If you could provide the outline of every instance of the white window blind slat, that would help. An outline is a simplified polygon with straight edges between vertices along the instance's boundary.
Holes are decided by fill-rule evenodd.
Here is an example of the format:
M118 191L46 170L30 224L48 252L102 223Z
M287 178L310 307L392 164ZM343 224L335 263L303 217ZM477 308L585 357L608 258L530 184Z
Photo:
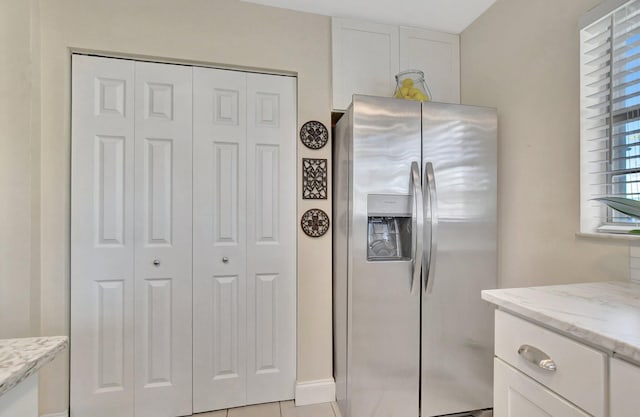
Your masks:
M608 75L610 71L610 65L604 65L594 69L592 67L592 72L586 75L590 78L599 75Z
M611 103L612 107L614 114L617 110L626 109L629 101L636 99L640 96L640 91L636 91L629 94L615 98L609 102L605 103L599 103L593 106L601 106L608 107ZM635 101L640 101L639 99Z
M611 90L614 97L618 97L623 94L630 90L638 89L640 85L640 73L638 73L633 76L627 76L626 79L628 81L617 83ZM607 94L609 93L608 89L603 89Z
M598 79L595 79L595 81L591 81L589 85L584 86L588 89L604 89L608 92L610 88L610 84L611 80L607 73L604 73L603 76Z
M603 87L603 89L595 92L594 93L587 96L590 99L596 99L605 97L609 95L611 93L610 92L609 88L604 89Z
M638 17L640 13L640 8L639 10L636 4L635 6L630 2L625 6L614 13L614 23L618 31L626 31L630 27L637 25L638 21Z
M628 134L634 134L632 135L640 134L640 129L633 129L635 130L630 130L626 132L613 135L613 139L615 140ZM614 149L617 148L633 146L640 146L640 142L634 142L630 143L626 143L622 145L617 145L613 146Z
M614 59L617 59L621 55L634 48L637 44L637 42L628 43L623 40L622 42L616 42L613 48L614 52ZM640 33L640 26L633 28L633 31L627 32L626 36L630 38Z
M615 76L621 73L626 73L633 70L634 68L638 66L640 57L638 54L620 54L621 58L617 60L614 60L613 71L613 78L614 82L619 82L621 79L621 77L617 77ZM602 67L598 68L602 70Z
M589 56L593 56L595 52L598 56L604 47L606 49L608 46L608 41L611 34L610 27L608 26L604 27L602 31L592 36L587 39L585 39L585 43L588 45L589 49L586 49L584 53Z
M601 109L607 109L610 105L611 104L610 100L605 100L607 101L601 101L587 107L587 109L594 109L592 110Z
M587 63L587 65L596 65L600 63L604 59L608 59L610 55L610 43L606 42L594 48L586 53L591 59Z

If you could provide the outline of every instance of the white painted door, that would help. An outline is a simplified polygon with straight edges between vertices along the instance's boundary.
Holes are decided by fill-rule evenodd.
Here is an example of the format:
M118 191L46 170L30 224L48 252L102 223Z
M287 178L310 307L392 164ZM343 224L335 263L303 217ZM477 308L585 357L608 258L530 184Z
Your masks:
M494 362L494 417L588 417L589 415L563 398L514 368L495 357Z
M134 381L133 351L134 347L134 240L133 235L134 203L134 104L134 62L74 55L72 64L73 78L72 84L71 217L71 339L70 387L71 417L133 417Z
M294 78L254 74L247 74L247 301L247 403L260 403L294 398L296 372L296 230L298 222L296 212L296 83Z
M194 67L194 220L197 226L194 230L194 387L193 395L194 412L233 407L245 404L246 398L246 219L246 73Z
M191 415L192 409L192 133L192 67L185 66L135 62L135 217L134 221L135 235L135 417L153 417Z
M72 324L71 393L72 416L174 416L191 414L192 355L191 350L191 230L192 88L190 67L81 56L73 56L72 160L72 261L71 284Z
M199 226L194 229L194 412L293 398L295 378L295 305L296 293L295 258L295 185L296 107L294 78L194 68L194 218Z

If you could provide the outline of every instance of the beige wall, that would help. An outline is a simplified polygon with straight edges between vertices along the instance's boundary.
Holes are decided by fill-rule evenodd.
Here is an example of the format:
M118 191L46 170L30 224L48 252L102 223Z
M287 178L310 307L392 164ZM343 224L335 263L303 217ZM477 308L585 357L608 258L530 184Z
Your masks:
M578 18L601 0L498 0L490 9L461 34L461 86L463 103L498 107L499 118L499 286L506 287L585 281L627 279L629 274L628 243L575 237L579 230L579 57Z
M68 334L69 282L70 76L70 48L209 63L229 66L293 72L298 74L298 126L311 119L318 120L330 127L330 18L260 6L233 0L46 0L41 2L41 131L42 137L41 160L42 251L41 255L42 319L42 334ZM331 235L314 240L298 233L298 381L332 378L331 277ZM45 367L41 395L41 413L61 411L67 407L67 358ZM318 202L298 200L298 215L312 207L319 207L330 213L330 200ZM309 151L298 142L298 157L330 157L330 144L320 151Z
M32 135L32 123L37 120L37 89L34 85L33 76L37 76L37 42L32 42L32 31L36 27L37 9L35 1L15 0L5 0L0 3L0 88L0 186L0 338L30 336L38 333L39 292L38 287L38 224L37 198L38 182L37 135Z

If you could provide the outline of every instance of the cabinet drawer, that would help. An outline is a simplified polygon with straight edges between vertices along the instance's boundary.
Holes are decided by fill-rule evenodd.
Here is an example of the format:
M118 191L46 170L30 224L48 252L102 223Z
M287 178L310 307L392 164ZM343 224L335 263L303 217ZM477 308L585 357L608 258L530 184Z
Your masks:
M605 387L606 355L601 352L534 324L497 309L495 317L495 355L583 409L597 417L605 417ZM544 369L525 358L526 354L519 354L519 349L527 345L538 350L555 363L556 371L551 371Z

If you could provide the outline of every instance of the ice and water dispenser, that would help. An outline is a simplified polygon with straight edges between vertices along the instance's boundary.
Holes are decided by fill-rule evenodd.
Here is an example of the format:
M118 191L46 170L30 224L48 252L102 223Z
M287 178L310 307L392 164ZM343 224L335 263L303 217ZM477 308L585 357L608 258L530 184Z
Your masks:
M411 195L394 195L368 194L367 199L368 231L367 236L367 261L395 261L411 259L411 234L412 230L411 205Z

